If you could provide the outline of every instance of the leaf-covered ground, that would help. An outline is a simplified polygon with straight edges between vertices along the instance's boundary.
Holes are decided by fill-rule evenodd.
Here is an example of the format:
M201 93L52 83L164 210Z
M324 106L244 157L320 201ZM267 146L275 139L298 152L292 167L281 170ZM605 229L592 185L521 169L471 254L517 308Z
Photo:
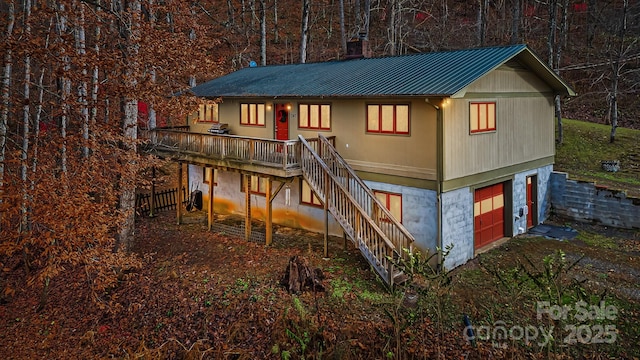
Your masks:
M2 259L2 281L15 291L3 296L0 306L0 354L7 359L141 358L156 359L204 358L209 359L282 359L317 358L328 359L441 358L445 359L614 357L631 358L640 356L636 340L639 336L640 235L636 232L582 226L579 237L569 242L526 237L514 239L453 272L450 283L426 291L416 304L388 293L351 243L346 248L342 239L331 239L329 259L322 259L322 236L284 228L276 229L288 239L277 241L271 247L206 231L206 226L200 220L178 226L171 212L153 219L139 218L135 251L142 260L142 268L119 273L120 284L106 292L93 292L82 266L70 269L50 284L45 308L37 312L42 287L25 283L24 267L19 259ZM567 274L567 279L576 279L591 303L601 298L619 311L614 319L585 324L597 331L599 325L613 325L617 340L611 344L564 344L560 336L552 346L542 347L514 336L507 339L479 337L474 347L464 337L463 314L467 314L476 329L490 328L500 321L508 328L551 325L548 318L536 319L535 300L541 296L532 279L544 266L543 258L560 249L566 256L568 264L584 256ZM288 261L292 255L302 255L325 274L325 292L291 295L279 284ZM563 284L569 306L577 303L571 281Z

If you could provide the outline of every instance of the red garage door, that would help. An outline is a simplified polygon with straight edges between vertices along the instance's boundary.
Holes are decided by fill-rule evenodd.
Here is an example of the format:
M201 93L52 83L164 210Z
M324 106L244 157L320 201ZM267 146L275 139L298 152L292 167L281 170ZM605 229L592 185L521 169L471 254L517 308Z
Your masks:
M504 237L504 185L502 183L479 189L475 191L474 208L474 237L474 248L479 248Z

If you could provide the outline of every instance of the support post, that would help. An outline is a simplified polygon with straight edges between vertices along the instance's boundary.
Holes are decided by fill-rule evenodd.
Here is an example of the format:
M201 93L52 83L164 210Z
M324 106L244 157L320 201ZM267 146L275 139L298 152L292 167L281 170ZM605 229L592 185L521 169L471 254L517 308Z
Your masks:
M325 174L325 183L324 185L325 189L324 194L325 192L324 207L324 258L328 258L328 243L329 221L329 203L331 195L331 192L329 176L326 172Z
M183 164L179 162L178 165L178 182L176 211L177 219L177 224L180 225L182 221L182 215L183 193L182 189L183 185Z
M207 168L208 175L209 181L208 215L208 230L211 231L213 223L214 217L214 189L215 185L214 178L214 168Z
M272 199L273 201L272 192L272 178L268 178L266 185L266 194L265 198L266 206L266 213L265 236L265 245L267 246L271 245L272 241L273 230L272 225L273 227L272 218Z
M156 190L155 186L156 176L156 169L155 167L156 166L152 167L152 174L151 191L150 206L150 210L149 217L155 217L155 206L156 208L155 200Z
M249 242L251 235L251 175L244 175L245 201L245 240Z

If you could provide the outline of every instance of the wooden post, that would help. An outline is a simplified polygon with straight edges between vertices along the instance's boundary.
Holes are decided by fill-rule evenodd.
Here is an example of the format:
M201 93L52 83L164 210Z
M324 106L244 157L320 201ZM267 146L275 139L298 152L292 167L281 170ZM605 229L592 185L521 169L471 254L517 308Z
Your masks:
M214 217L214 188L215 184L214 179L214 169L209 167L207 169L209 180L209 184L208 215L208 230L211 231L213 223Z
M251 232L251 175L244 175L245 199L245 240L248 241L250 240Z
M150 210L149 217L155 217L155 207L156 209L155 198L156 194L155 193L156 187L155 189L156 172L156 168L152 166L152 176L151 189Z
M272 241L272 235L273 231L272 226L272 199L273 201L272 194L272 178L267 178L265 202L266 202L266 213L265 236L265 245L267 246L271 245Z
M329 218L328 214L329 210L329 201L331 194L329 175L328 173L325 173L325 189L324 194L325 192L324 211L324 258L328 258L328 240L329 222Z
M179 162L178 165L178 182L176 211L177 213L177 224L180 225L182 221L182 215L183 193L182 189L183 185L183 164Z

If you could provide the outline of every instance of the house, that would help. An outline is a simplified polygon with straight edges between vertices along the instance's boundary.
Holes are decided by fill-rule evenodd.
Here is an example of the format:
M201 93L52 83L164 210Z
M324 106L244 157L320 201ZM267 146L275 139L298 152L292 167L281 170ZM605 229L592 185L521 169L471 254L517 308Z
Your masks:
M200 188L215 212L245 214L246 218L264 218L269 232L272 222L351 238L384 279L392 283L393 271L386 260L390 252L401 257L403 246L433 250L454 245L444 264L448 269L464 263L495 242L521 233L546 219L549 211L549 176L552 171L555 151L554 96L575 96L575 92L525 45L515 45L378 58L360 58L340 61L245 68L194 87L191 92L203 100L199 113L188 118L189 133L158 129L155 140L158 152L188 165L190 188ZM224 127L230 134L210 134Z

